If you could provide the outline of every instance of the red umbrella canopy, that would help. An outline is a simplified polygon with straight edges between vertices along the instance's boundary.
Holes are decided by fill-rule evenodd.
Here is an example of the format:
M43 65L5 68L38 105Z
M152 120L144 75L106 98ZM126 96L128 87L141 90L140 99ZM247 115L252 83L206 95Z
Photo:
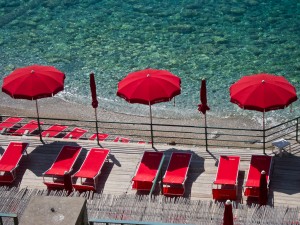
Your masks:
M297 100L297 96L295 87L285 78L282 76L278 76L270 74L262 73L243 77L235 83L230 87L230 92L231 102L236 104L240 107L244 109L266 112L271 110L282 109L286 107L293 102Z
M18 99L22 99L35 100L40 98L51 97L60 91L64 90L64 84L65 74L52 66L34 65L16 69L10 75L6 76L3 80L2 91L9 95L13 98Z
M122 98L131 103L138 103L142 104L151 105L156 103L169 101L175 96L181 94L181 79L167 70L149 69L145 69L140 71L130 73L122 80L118 84L117 95Z

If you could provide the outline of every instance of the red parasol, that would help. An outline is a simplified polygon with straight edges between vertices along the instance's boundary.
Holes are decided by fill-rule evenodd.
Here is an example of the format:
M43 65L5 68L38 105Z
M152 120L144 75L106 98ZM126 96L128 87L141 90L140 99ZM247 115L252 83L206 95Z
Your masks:
M223 219L223 225L233 225L233 217L232 204L230 200L227 200L225 204L225 207Z
M64 89L65 74L58 70L54 66L32 65L26 67L15 69L10 75L6 76L3 80L2 91L7 94L16 99L21 99L36 100L37 119L38 121L40 137L42 142L41 132L37 99L53 96Z
M295 87L286 80L283 76L279 76L268 74L262 73L243 77L235 83L230 87L230 92L231 102L236 104L240 107L244 109L260 111L265 112L272 110L283 109L293 102L297 100L297 96Z
M230 87L230 101L236 104L243 109L254 110L258 111L263 112L263 131L265 130L264 113L271 110L283 109L293 102L297 100L297 95L295 87L286 79L282 76L278 76L270 74L262 73L243 77L235 83Z
M97 112L98 103L96 89L96 84L94 76L94 72L90 73L90 86L92 98L92 106L95 110L95 114L96 128L96 136L98 145L101 146L99 142L99 138L98 133L99 133L98 129Z
M200 91L200 98L201 104L198 105L198 110L204 114L205 115L207 110L211 110L210 109L207 104L207 97L206 84L206 80L204 79L202 79Z
M173 74L166 70L150 69L146 69L130 73L122 80L118 84L117 96L124 98L127 102L132 103L138 103L142 104L149 105L150 109L150 120L151 132L152 148L153 146L153 139L152 116L151 105L161 102L166 102L171 100L172 98L181 93L181 79Z
M93 71L91 74L90 72L90 86L92 98L92 106L93 108L97 108L98 107L98 103L96 89L96 85Z
M204 115L204 121L205 133L206 151L208 151L207 133L207 127L206 112L207 110L211 110L210 109L207 104L207 97L206 84L206 80L204 79L202 79L200 91L200 98L201 104L198 105L198 111L202 112Z
M267 183L266 172L263 170L261 173L260 179L259 194L259 204L262 205L266 205L268 201L268 190Z

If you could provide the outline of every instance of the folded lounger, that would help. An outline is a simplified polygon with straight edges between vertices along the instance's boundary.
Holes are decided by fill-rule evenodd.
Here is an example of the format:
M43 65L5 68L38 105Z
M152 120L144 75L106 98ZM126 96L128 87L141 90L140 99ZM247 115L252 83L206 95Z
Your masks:
M24 125L20 128L13 132L12 135L16 135L20 136L24 135L31 134L38 129L38 122L34 120L31 121ZM44 124L42 123L44 122L40 122L40 125Z
M133 178L132 179L132 189L148 191L150 191L153 185L153 183L155 179L158 175L160 169L160 165L162 165L164 158L164 154L161 152L159 152L145 151L140 162Z
M239 166L240 158L239 156L220 156L219 162L218 169L215 181L213 183L212 193L213 195L213 199L218 200L235 200L237 196L237 182Z
M69 127L67 126L66 126L58 124L55 124L51 126L45 130L41 133L42 137L55 137L57 136L66 129Z
M173 152L170 159L166 172L163 178L163 194L169 196L181 196L184 194L185 190L185 183L187 176L188 171L192 156L192 154L190 153L177 152Z
M73 166L81 151L82 147L78 146L63 146L61 150L56 159L52 165L47 171L43 173L43 181L46 186L50 189L53 188L64 189L65 186L64 181L64 175L66 174L70 174L73 168ZM52 178L49 182L48 179L50 177Z
M83 191L95 191L97 190L98 176L100 175L102 167L107 159L108 155L110 151L109 149L99 148L92 148L88 153L81 167L72 177L73 188L76 190Z
M20 123L23 119L24 118L14 117L10 117L0 123L0 133L2 134L9 130L9 129L14 127L16 124Z
M109 135L109 134L102 133L98 133L99 142L100 141L102 141L106 140ZM95 133L88 139L91 140L96 140L97 138L97 134Z
M73 130L66 134L63 138L66 139L79 139L85 134L89 131L81 128L75 127Z
M12 183L16 178L16 170L21 159L24 153L28 154L27 153L26 150L29 145L29 143L21 142L10 142L0 160L0 183Z
M130 142L130 139L129 138L121 137L117 136L113 141L113 142L128 143Z
M261 172L264 170L266 174L267 182L268 184L269 182L269 176L271 169L272 162L272 158L271 156L261 155L252 155L250 163L247 177L246 182L244 186L244 195L250 197L259 197L259 192L260 180Z

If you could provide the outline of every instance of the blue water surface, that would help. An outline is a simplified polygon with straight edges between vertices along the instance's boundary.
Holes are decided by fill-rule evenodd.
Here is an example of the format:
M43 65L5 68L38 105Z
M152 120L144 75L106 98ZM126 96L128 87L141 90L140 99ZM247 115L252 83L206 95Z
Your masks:
M261 117L259 113L243 111L229 101L229 86L244 75L265 72L285 76L300 91L300 2L296 0L272 0L268 1L250 0L163 0L124 0L120 1L106 0L54 0L50 1L36 0L0 0L0 79L8 74L15 68L33 64L53 65L67 74L65 91L58 95L62 98L90 105L89 72L95 71L98 95L100 99L100 107L125 113L148 114L148 107L139 105L131 105L116 96L117 83L130 72L148 67L166 69L182 78L182 94L176 98L176 107L173 106L173 102L154 105L154 114L158 116L173 117L192 117L199 116L198 112L200 79L207 78L208 102L211 109L210 113L223 117L236 115L255 116ZM271 112L268 115L278 120L299 116L300 105L298 101L293 104L293 112L282 110Z

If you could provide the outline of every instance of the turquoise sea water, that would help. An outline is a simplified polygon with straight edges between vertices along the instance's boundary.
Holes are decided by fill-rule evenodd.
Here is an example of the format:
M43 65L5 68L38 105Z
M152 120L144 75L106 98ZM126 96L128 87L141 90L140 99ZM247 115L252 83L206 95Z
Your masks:
M89 72L95 71L100 107L125 113L148 114L148 107L139 105L131 105L115 95L118 82L130 72L148 67L166 69L182 78L182 94L176 98L176 108L171 102L154 105L154 114L158 116L179 117L200 117L198 112L200 79L207 78L208 102L211 109L209 113L221 116L242 115L261 118L261 113L241 110L235 105L229 102L229 86L244 75L264 72L283 75L300 91L300 2L296 0L272 0L268 1L250 0L160 0L124 0L120 1L106 0L48 0L0 0L0 79L10 73L13 68L34 64L53 65L67 74L65 89L59 96L69 101L75 101L90 105ZM268 113L268 117L279 120L289 117L299 116L300 105L298 100L294 105L292 114L288 109Z

